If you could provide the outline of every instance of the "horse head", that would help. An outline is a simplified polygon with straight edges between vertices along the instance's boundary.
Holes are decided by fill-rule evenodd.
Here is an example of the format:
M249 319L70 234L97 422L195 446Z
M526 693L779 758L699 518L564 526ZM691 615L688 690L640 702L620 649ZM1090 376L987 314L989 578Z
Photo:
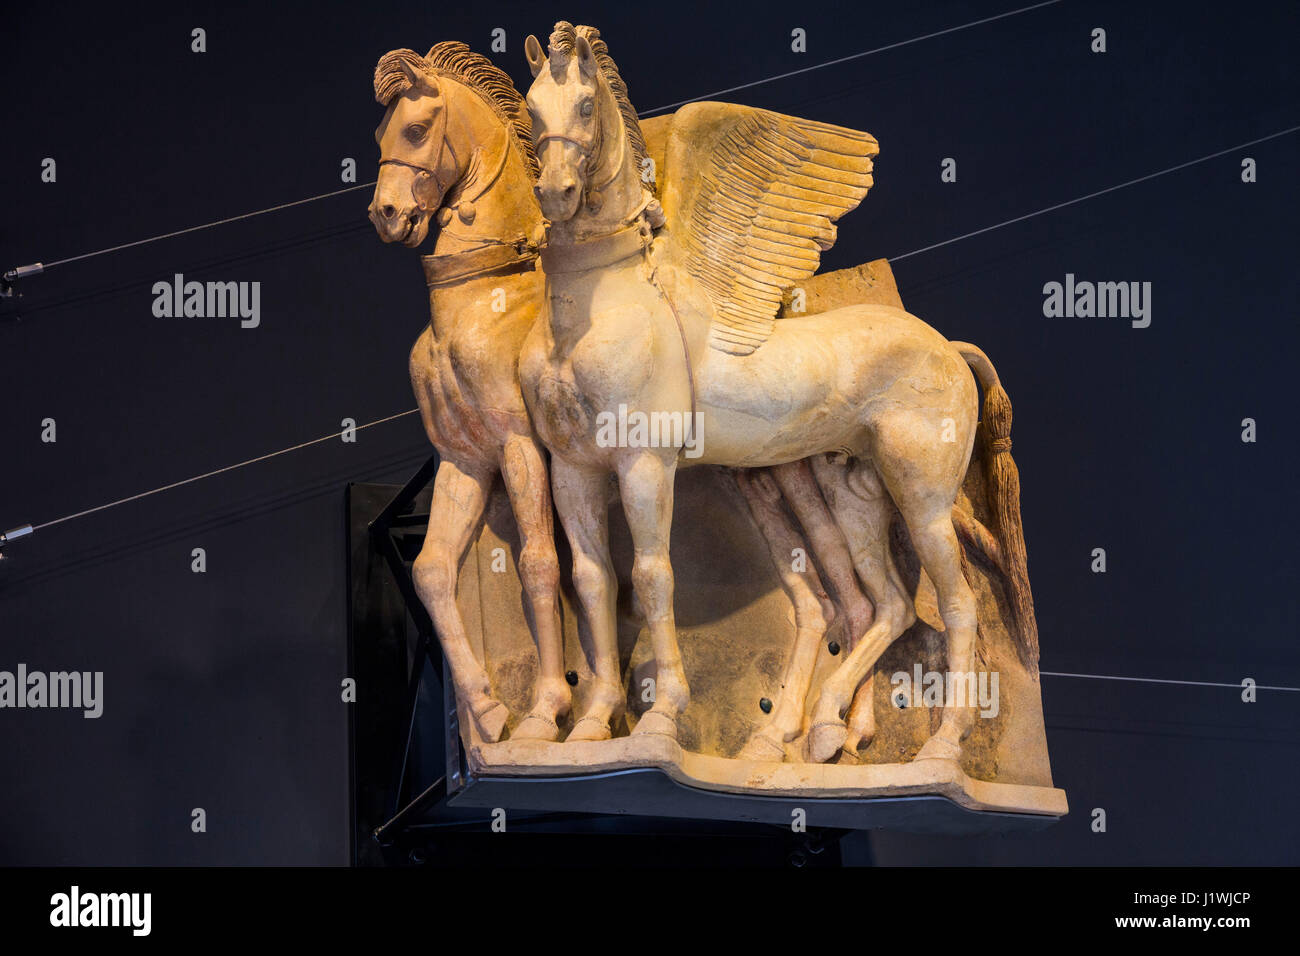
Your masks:
M524 49L534 80L526 97L540 169L535 192L544 215L554 223L569 221L584 203L599 202L599 193L623 166L622 145L625 140L619 108L588 39L567 22L560 21L550 37L547 57L535 35L527 38Z
M383 242L399 242L415 248L429 235L430 219L460 175L455 154L447 145L447 120L449 107L441 84L419 55L406 49L389 52L380 60L375 72L375 93L377 101L388 108L374 135L381 152L378 179L368 215Z

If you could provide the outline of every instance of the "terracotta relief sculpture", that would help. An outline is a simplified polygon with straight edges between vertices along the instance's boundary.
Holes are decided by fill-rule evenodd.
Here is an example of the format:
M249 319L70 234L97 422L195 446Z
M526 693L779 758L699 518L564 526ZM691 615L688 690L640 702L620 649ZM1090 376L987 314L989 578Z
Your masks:
M527 115L507 76L459 42L439 43L425 57L408 50L392 51L376 67L375 95L388 110L375 135L381 149L380 173L369 215L382 239L417 248L428 236L435 216L440 224L435 253L422 259L430 297L431 323L414 345L409 368L428 436L441 455L427 539L415 567L415 584L436 625L456 686L482 737L497 740L510 715L492 695L486 671L470 650L454 597L460 561L483 516L492 480L502 475L522 537L518 571L525 584L541 665L532 706L511 737L555 740L572 696L563 674L556 608L558 566L554 548L547 470L527 417L514 364L523 338L541 312L545 283L535 266L543 230L532 186L535 165ZM804 703L786 697L774 720L789 723L791 708ZM499 289L501 311L491 301Z
M1037 692L1037 636L1020 527L1018 479L1009 452L1010 404L991 362L978 347L950 340L902 309L885 263L815 276L839 220L868 194L877 144L869 134L747 107L702 102L641 125L598 30L558 23L545 50L530 36L525 51L535 79L524 107L505 75L458 43L386 54L375 71L375 96L388 110L376 135L383 157L370 215L382 239L418 247L438 219L436 251L423 259L433 318L411 354L411 373L429 437L442 455L426 542L415 567L416 586L436 625L457 691L465 742L475 772L532 775L650 765L702 787L824 795L936 792L973 806L1063 813L1064 796L1050 786ZM931 702L871 676L889 654L916 659L916 674L1003 669L1006 711L969 699ZM515 548L517 573L498 575L481 558L499 543ZM573 560L564 587L551 520L552 495ZM796 285L821 309L790 315L788 296ZM731 572L729 590L710 590L709 578Z

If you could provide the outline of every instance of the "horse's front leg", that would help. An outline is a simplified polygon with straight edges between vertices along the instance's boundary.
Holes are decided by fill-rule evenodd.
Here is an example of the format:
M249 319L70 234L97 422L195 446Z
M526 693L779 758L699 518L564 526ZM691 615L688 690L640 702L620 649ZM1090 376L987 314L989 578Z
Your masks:
M633 731L637 734L658 733L676 738L677 719L689 702L689 690L677 640L674 611L674 582L669 551L676 457L664 458L665 449L648 449L630 453L619 463L618 473L624 510L634 545L633 584L649 630L656 664L653 693L654 703L650 711L643 715Z
M541 449L531 435L513 434L505 440L501 457L502 473L520 534L521 548L518 565L538 649L539 673L535 682L531 710L513 731L512 738L554 741L559 737L559 721L571 708L571 690L564 676L564 651L558 611L559 567L555 547L550 490L546 462Z
M413 567L413 579L418 595L430 614L451 672L458 699L466 706L481 736L492 743L500 739L509 715L507 708L492 696L489 677L472 650L456 601L457 584L463 556L478 527L484 512L493 477L492 470L484 466L470 467L444 458L436 474L425 541Z
M622 712L626 697L623 686L618 648L616 611L617 581L609 551L608 532L608 471L582 469L553 454L551 461L552 495L572 551L574 586L591 634L592 653L590 662L595 682L586 699L583 711L565 740L574 741L606 740L612 736L612 722Z

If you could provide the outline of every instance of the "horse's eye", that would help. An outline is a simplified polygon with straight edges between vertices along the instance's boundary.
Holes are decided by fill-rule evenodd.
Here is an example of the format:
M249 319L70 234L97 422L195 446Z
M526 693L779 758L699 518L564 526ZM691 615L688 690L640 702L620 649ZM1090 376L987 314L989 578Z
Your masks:
M580 115L585 118L591 117L594 111L594 104L592 100L585 100L580 107Z
M427 133L427 128L418 124L412 124L406 128L405 133L408 140L414 144L418 144L423 141Z

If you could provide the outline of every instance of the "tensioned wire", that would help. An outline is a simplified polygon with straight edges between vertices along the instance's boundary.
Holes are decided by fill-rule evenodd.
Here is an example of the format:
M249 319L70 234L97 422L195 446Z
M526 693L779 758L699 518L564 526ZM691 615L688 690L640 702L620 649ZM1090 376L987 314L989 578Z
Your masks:
M1220 157L1246 147L1281 137L1300 130L1300 125L1283 130L1221 150L1097 191L1047 207L890 258L891 263L1020 222L1165 175ZM334 434L295 445L254 458L89 509L33 526L36 530L142 498L247 465L259 462L337 437L343 433L339 432ZM418 407L357 426L359 430L414 414ZM282 208L313 200L307 199L273 208ZM221 221L228 222L260 213L250 213L241 216Z
M889 258L894 262L1058 210L1187 168L1300 130L1300 126L1294 126L1256 139L1248 141L1090 193ZM638 114L643 117L700 100L735 92L949 34L1056 4L1062 0L1047 1L868 50L646 110ZM374 186L376 181L364 183L167 233L45 263L42 269L50 268L164 240L286 209ZM33 532L111 508L341 437L347 429L294 445L32 526ZM1040 671L1043 676L1145 683L1241 689L1241 683L1229 683ZM420 409L414 408L353 427L352 431L358 431L415 414ZM1256 685L1256 689L1300 693L1300 687Z
M711 97L741 90L850 61L1007 18L1061 2L1061 0L1046 0L1039 3L893 43L788 72L777 74L757 80L641 112L637 116L644 117L653 113ZM326 193L207 223L42 264L45 270L61 265L159 241L285 209L373 186L376 180Z

